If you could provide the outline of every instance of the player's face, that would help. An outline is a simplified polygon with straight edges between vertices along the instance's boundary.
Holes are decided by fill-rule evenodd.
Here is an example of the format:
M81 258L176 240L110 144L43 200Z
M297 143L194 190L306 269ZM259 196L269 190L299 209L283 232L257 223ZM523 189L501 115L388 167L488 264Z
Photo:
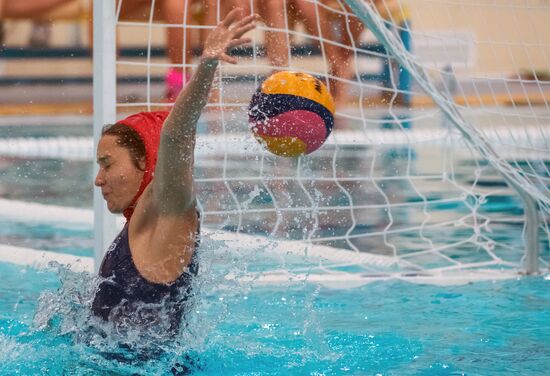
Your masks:
M117 137L112 135L105 135L100 139L97 150L97 161L99 168L94 184L101 189L102 194L107 204L109 211L113 213L122 213L131 203L139 189L144 173L143 171L136 167L132 160L131 155L128 149L120 146L117 142ZM145 162L143 161L141 167L145 167Z

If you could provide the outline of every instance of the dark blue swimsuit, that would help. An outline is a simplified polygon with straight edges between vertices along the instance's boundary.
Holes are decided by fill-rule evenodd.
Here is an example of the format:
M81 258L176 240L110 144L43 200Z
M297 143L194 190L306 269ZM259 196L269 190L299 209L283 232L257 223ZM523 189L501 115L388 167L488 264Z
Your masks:
M136 268L131 256L128 235L128 225L126 225L109 248L103 260L98 274L105 279L100 282L92 306L92 310L95 315L112 322L119 326L124 326L128 328L143 327L155 328L160 331L164 331L168 335L176 334L185 311L191 291L192 278L197 275L198 269L197 255L199 228L197 232L197 239L191 262L186 270L172 284L153 283L142 277Z

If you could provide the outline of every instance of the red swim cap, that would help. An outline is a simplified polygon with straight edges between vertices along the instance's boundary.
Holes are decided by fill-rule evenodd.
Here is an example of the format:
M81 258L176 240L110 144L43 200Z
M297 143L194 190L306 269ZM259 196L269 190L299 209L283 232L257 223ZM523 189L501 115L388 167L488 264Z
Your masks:
M170 113L167 111L156 111L152 112L143 112L132 115L116 123L128 126L137 132L145 146L146 156L146 165L144 175L141 184L137 193L134 197L130 205L122 212L128 221L133 213L137 201L147 186L153 179L158 153L161 131L165 120Z

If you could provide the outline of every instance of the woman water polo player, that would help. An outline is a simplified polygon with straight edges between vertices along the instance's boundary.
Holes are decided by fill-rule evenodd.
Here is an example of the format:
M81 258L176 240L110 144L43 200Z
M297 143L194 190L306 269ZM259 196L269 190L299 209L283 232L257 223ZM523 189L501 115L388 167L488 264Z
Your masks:
M149 112L133 115L113 125L105 127L97 148L97 161L99 168L94 184L100 188L109 210L114 213L123 213L127 219L126 224L105 255L99 273L102 278L92 304L92 310L95 315L120 327L135 328L149 328L172 335L177 333L185 308L185 302L190 292L190 282L197 269L196 249L200 222L197 212L193 187L193 157L197 122L206 103L219 60L235 65L236 59L225 54L228 49L251 42L251 38L243 38L244 34L254 28L258 15L243 17L241 9L234 9L207 37L199 64L190 82L179 95L171 112Z

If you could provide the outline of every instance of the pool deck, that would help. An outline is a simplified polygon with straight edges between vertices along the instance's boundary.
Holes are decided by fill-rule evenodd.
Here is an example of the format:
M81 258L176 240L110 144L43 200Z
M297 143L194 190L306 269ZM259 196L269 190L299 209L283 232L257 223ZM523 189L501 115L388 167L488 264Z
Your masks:
M93 113L93 101L92 88L91 84L49 85L22 85L16 84L3 87L0 91L0 116L35 115L88 115ZM475 106L550 106L550 82L534 83L518 83L491 85L480 83L465 82L459 84L465 93L454 96L456 103L460 105ZM130 103L135 102L144 102L146 99L134 94L144 91L134 84L123 84L118 86L118 95L122 102ZM388 106L388 102L375 92L370 91L365 98L364 105L370 108ZM433 101L428 95L413 95L411 104L406 107L417 108L430 107L434 105ZM163 83L154 83L151 87L151 96L154 102L162 103ZM246 103L248 98L234 98L230 101ZM134 112L146 107L128 107L127 112ZM417 87L413 91L420 91ZM248 89L244 92L252 92ZM124 108L120 111L125 112Z
M35 115L90 115L93 111L92 65L90 57L83 53L71 53L70 57L42 56L43 50L27 56L31 51L22 50L22 57L12 56L0 61L0 116ZM514 79L510 77L472 78L462 73L457 76L457 94L454 98L457 104L471 106L550 106L550 81L538 81L533 78ZM134 112L146 107L136 107L135 103L163 103L165 68L160 69L164 59L160 53L153 57L152 62L160 66L153 66L148 77L143 70L137 70L130 66L122 65L117 68L119 76L117 86L118 102L130 106L119 106L119 112ZM230 93L223 99L227 103L248 103L255 84L249 70L251 62L243 68L232 68L235 72L227 70L227 85L233 85L225 92ZM364 107L387 107L390 100L380 95L382 87L379 77L372 73L364 75L367 80L362 88ZM395 102L392 104L415 108L431 107L435 103L414 83L411 88L412 94L410 104L404 105ZM297 66L309 70L324 63L320 57L313 56L293 61ZM350 89L351 102L358 99L359 89ZM257 74L266 74L265 65L261 64L254 68ZM150 83L149 94L144 88L148 79ZM367 71L376 70L376 66L368 66Z

